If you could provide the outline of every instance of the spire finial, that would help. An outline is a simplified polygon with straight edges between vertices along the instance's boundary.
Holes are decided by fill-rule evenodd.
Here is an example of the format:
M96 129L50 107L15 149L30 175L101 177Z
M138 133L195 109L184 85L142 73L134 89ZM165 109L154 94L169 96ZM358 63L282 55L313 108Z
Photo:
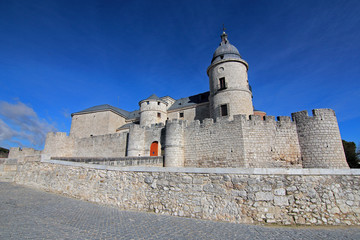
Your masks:
M226 28L225 27L223 23L223 32L225 33Z
M227 34L225 32L226 29L223 23L223 32L221 36L222 41L221 41L220 45L227 44L228 40L227 39Z

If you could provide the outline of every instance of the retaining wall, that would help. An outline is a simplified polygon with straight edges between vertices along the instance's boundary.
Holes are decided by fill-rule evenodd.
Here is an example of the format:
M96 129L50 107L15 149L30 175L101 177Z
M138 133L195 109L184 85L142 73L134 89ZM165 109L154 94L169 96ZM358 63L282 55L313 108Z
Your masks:
M266 223L291 224L360 225L360 171L351 169L260 169L178 168L124 167L107 166L51 160L46 160L42 162L29 162L21 163L18 167L18 173L15 179L16 183L67 195L89 201L116 206L121 209L126 210L151 211L162 214L206 219L246 223Z
M148 157L136 157L108 158L80 157L53 157L50 159L57 160L67 161L74 162L81 162L91 164L97 164L114 166L118 166L122 167L127 166L146 166L163 167L164 163L163 158L162 156L150 156Z

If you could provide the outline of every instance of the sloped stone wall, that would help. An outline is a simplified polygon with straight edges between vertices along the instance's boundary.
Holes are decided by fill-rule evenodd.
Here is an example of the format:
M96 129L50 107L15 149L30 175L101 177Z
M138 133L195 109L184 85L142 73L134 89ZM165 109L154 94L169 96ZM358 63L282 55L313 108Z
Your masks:
M126 210L153 211L160 214L245 223L267 223L308 225L312 224L339 225L360 225L360 171L347 169L336 170L320 169L226 169L150 168L117 168L117 167L55 161L49 160L45 162L27 162L19 165L16 183L67 195L85 200L114 206Z

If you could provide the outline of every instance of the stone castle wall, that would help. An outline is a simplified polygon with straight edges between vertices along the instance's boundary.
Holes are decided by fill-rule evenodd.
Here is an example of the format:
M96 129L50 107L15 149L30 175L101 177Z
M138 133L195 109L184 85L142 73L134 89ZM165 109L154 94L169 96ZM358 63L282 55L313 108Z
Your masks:
M103 135L94 136L85 138L76 138L72 136L67 136L66 133L59 132L57 133L48 133L44 149L42 153L48 157L125 157L127 144L127 133L118 133Z
M151 168L147 167L139 168L119 168L110 166L54 161L28 162L19 165L17 175L14 179L16 183L70 196L93 202L111 205L124 210L151 211L161 214L243 223L267 223L312 225L316 224L335 225L360 225L360 171L347 169L336 170L324 169L194 169Z
M171 120L175 119L191 121L198 120L202 120L206 118L210 118L210 114L209 103L207 102L208 103L198 104L195 106L177 109L175 110L168 111L168 119ZM180 113L183 113L184 117L180 119Z
M185 166L196 167L294 167L301 168L301 154L296 129L295 123L291 121L289 117L279 117L277 122L273 116L267 116L264 121L260 116L251 115L249 121L245 115L235 115L233 121L223 118L218 118L214 124L213 119L206 119L201 125L199 121L188 124L184 132Z
M22 161L36 161L41 159L41 157L42 151L33 149L34 148L26 148L12 147L9 152L8 159L16 159L21 162Z
M111 111L104 111L102 112L98 112L83 114L77 114L72 117L70 136L73 136L79 138L101 135L114 133L118 127L125 124L125 120L126 119Z
M72 135L68 136L64 133L48 133L44 150L36 152L38 157L42 154L48 157L137 157L150 156L150 146L157 141L159 155L164 156L165 166L180 167L229 167L234 168L245 167L268 168L287 167L294 168L348 168L344 153L336 117L332 109L315 109L313 117L309 117L306 111L293 113L293 121L288 117L278 117L276 122L275 117L251 115L235 115L232 120L224 117L215 119L204 119L202 123L198 120L190 122L175 119L167 121L166 125L161 123L148 126L131 125L128 133L124 132L82 138L77 138ZM24 149L11 149L9 158L24 158L25 155L36 155L34 150Z
M244 148L246 162L246 166L259 168L264 167L288 167L297 168L302 167L301 160L301 155L296 128L296 124L290 120L290 117L278 117L276 122L274 116L266 116L264 121L261 116L251 115L249 121L242 117L241 122L242 123Z

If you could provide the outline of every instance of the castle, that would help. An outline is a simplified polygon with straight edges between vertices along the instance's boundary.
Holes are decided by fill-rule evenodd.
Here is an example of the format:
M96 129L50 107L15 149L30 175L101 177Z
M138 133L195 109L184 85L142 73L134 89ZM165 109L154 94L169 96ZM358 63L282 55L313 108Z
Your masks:
M139 109L132 112L108 105L95 106L72 114L71 130L69 136L65 133L48 133L43 152L26 149L12 148L9 158L16 158L22 155L41 154L43 158L63 159L84 157L93 158L139 158L163 156L163 167L200 167L211 168L215 167L236 168L348 168L334 111L330 109L315 109L312 116L308 116L307 111L293 113L292 118L267 116L265 112L254 110L252 100L253 96L247 73L249 64L242 59L237 48L230 43L224 31L221 36L221 43L214 53L207 74L209 78L209 92L175 100L171 96L159 97L154 94L139 102Z

